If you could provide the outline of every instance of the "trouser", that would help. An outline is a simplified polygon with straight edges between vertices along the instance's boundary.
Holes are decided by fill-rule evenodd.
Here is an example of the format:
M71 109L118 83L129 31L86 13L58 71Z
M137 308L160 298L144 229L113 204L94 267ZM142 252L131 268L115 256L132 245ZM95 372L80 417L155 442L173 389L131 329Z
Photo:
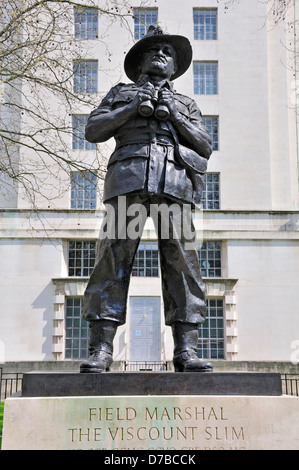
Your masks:
M83 302L83 318L89 321L96 320L111 320L116 322L120 325L125 323L128 291L131 273L135 256L145 223L149 215L153 218L158 239L165 320L165 324L170 326L175 322L180 322L198 324L204 322L206 311L204 285L201 277L194 226L191 217L191 211L190 206L176 203L165 197L132 195L111 199L106 206L106 212L97 246L95 266L85 292Z

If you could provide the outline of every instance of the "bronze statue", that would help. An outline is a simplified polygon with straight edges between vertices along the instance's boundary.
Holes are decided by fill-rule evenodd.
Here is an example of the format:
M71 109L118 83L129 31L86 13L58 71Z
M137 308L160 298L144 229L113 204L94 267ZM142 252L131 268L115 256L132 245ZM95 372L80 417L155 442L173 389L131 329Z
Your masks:
M151 26L146 35L133 46L126 56L124 65L126 74L132 82L128 84L121 83L111 89L98 108L91 113L86 128L86 139L92 143L103 142L114 136L117 145L109 161L104 187L104 202L114 209L114 237L100 236L97 248L96 263L85 292L83 304L83 317L90 322L90 358L81 364L80 372L99 372L108 371L112 362L113 340L118 326L125 323L128 288L134 259L145 222L151 208L162 204L170 209L167 214L168 237L162 236L163 218L159 217L156 228L159 246L165 318L165 324L171 326L174 340L174 355L173 360L175 371L212 371L212 364L197 358L198 325L204 321L206 312L204 288L201 276L195 237L188 240L184 233L176 236L175 218L171 209L175 203L181 209L180 224L184 224L185 212L183 208L187 205L193 208L200 203L207 162L212 152L210 138L203 124L201 112L193 100L174 91L172 80L182 75L190 66L192 59L192 49L187 37L165 34L158 26ZM133 219L135 207L143 207L142 216L139 222L138 237L120 236L122 223L126 228ZM118 210L120 197L125 198L125 215Z

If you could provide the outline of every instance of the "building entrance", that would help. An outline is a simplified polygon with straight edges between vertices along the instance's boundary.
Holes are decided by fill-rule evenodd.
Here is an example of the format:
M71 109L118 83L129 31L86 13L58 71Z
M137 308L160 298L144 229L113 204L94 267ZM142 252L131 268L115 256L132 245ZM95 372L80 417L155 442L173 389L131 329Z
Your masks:
M161 313L161 304L160 297L130 297L130 361L146 361L153 362L161 360L161 321L160 317Z

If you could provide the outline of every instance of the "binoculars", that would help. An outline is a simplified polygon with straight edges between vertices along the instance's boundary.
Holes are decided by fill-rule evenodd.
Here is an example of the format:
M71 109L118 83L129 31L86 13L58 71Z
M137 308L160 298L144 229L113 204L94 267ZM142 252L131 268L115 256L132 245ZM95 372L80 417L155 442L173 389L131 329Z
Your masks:
M168 119L170 115L168 108L164 105L158 103L158 89L155 89L155 94L152 100L147 100L143 102L140 104L138 109L140 114L141 115L145 117L149 117L154 113L156 118L163 121Z

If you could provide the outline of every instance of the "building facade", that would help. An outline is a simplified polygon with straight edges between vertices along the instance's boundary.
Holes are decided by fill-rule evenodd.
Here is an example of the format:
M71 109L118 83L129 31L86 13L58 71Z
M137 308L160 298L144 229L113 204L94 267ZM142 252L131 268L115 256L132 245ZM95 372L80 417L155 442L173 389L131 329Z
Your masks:
M228 361L292 361L299 346L299 260L298 127L296 82L297 58L293 48L296 13L290 6L289 21L274 25L269 16L265 2L241 0L226 7L225 3L214 0L147 1L142 8L136 5L133 17L127 19L131 33L115 21L104 38L111 51L108 56L100 33L107 30L105 20L95 9L75 10L70 35L74 41L83 39L87 52L84 60L74 62L73 90L78 94L92 94L99 102L117 81L128 82L123 71L124 54L145 32L147 24L158 23L170 33L188 36L193 48L193 63L187 72L175 82L175 90L193 98L198 104L213 141L213 153L209 162L201 211L193 216L198 235L198 250L206 289L208 312L205 323L199 327L198 353L200 357ZM0 254L1 263L0 330L0 361L84 360L88 353L88 324L80 318L83 293L95 259L96 242L103 217L101 198L101 183L92 172L72 171L63 194L59 194L50 207L43 201L37 202L40 211L34 212L20 191L8 198L1 191ZM116 361L172 361L172 339L170 328L164 325L158 248L153 223L149 218L135 260L129 291L127 324L119 328L114 344ZM86 104L68 116L75 133L68 144L79 160L93 160L97 146L83 140L84 126L91 109ZM107 160L113 147L113 141L102 147ZM102 73L100 65L109 61L110 73Z

